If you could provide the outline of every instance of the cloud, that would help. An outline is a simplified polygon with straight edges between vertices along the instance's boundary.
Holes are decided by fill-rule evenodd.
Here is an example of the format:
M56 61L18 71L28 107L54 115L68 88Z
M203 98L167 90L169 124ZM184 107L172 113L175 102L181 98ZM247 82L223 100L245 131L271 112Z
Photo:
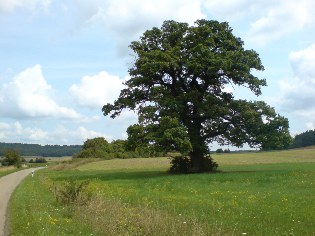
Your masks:
M315 96L315 43L303 50L295 52L291 52L289 56L289 60L294 73L293 77L291 78L284 79L279 82L280 88L280 96L276 98L277 104L281 109L281 110L295 115L301 118L310 124L310 122L315 123L315 102L314 104Z
M121 91L124 87L123 82L124 81L117 76L111 75L104 71L96 75L92 76L84 76L81 80L80 84L75 84L71 86L69 90L78 104L84 107L87 107L91 109L100 109L107 103L113 103L115 99L117 99Z
M310 24L314 24L315 17L314 13L315 6L315 2L312 0L303 0L299 1L291 0L284 1L278 1L276 5L273 1L273 7L269 8L266 14L251 24L250 30L247 36L250 41L259 44L263 45L269 42L280 38L293 32L301 30L305 27Z
M197 19L203 17L201 10L199 1L181 0L172 0L174 1L164 0L157 1L151 0L136 0L127 2L124 0L113 0L106 2L108 3L98 8L97 13L91 17L91 20L101 20L108 23L108 19L115 19L115 21L111 22L110 21L112 30L135 32L137 28L141 28L151 24L160 23L167 19L171 19L193 23ZM146 18L146 21L142 20Z
M214 0L204 0L203 5L210 15L221 20L225 20L232 21L246 19L246 24L251 21L250 28L247 34L247 38L245 41L251 42L260 45L264 45L274 40L276 40L292 33L303 29L309 25L314 25L315 17L313 13L315 8L315 2L312 0L303 0L299 1L291 0L282 0L278 1L268 0L261 0L257 1L247 0L232 0L228 1Z
M72 109L58 105L50 96L52 89L43 76L40 65L35 65L35 66L27 69L16 75L8 84L3 84L0 88L0 114L2 117L15 118L35 118L48 117L79 120L80 119L84 119L84 117Z
M101 25L113 38L114 36L117 45L118 53L122 55L126 55L128 51L128 46L131 41L135 40L146 30L155 26L159 27L165 20L174 20L192 23L198 19L206 17L201 11L201 5L200 1L182 0L158 0L135 0L131 1L119 0L106 0L102 1L98 0L94 0L88 1L84 0L80 0L73 3L73 1L68 1L62 5L62 9L74 26L79 29L93 25Z
M41 143L41 142L46 140L50 137L47 132L44 131L38 128L23 128L21 124L22 123L16 122L11 124L7 123L0 123L0 137L2 141L7 142L37 142Z
M38 11L42 10L46 10L49 6L51 4L51 0L1 0L0 3L0 13L3 12L11 12L17 9L25 9L33 11L39 10Z
M19 122L9 123L5 123L1 122L0 125L0 137L2 142L13 142L30 143L43 144L41 145L50 144L63 144L67 145L72 144L82 144L87 139L98 137L104 137L110 141L111 139L108 135L94 130L90 130L85 127L81 126L74 129L65 128L64 126L59 126L49 132L40 128L32 127L25 127Z
M255 1L249 0L231 0L227 1L217 0L204 0L203 5L205 8L209 13L217 18L230 21L241 19L258 13L260 14L264 11L270 7L270 5L274 4L274 1L272 0Z

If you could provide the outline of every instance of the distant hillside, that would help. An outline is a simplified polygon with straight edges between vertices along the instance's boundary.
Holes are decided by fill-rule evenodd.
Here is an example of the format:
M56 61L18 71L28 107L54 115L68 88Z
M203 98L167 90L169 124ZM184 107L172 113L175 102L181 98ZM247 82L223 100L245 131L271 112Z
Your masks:
M76 153L77 153L82 149L82 145L44 145L44 146L37 144L33 144L11 143L4 143L0 142L0 156L4 155L3 154L3 150L6 149L14 149L20 151L21 156L35 156L50 157L54 157L71 156Z

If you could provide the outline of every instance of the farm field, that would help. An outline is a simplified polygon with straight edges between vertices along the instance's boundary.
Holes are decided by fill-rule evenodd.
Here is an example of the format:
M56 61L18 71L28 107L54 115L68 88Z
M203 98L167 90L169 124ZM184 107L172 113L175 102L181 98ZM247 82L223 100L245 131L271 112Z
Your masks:
M38 171L33 178L27 177L14 194L11 203L9 213L9 225L10 235L315 235L315 148L275 152L245 153L212 155L220 165L218 173L206 174L174 175L168 174L169 158L133 159L120 159L92 162L71 168L47 169ZM74 197L71 193L76 191L81 193Z

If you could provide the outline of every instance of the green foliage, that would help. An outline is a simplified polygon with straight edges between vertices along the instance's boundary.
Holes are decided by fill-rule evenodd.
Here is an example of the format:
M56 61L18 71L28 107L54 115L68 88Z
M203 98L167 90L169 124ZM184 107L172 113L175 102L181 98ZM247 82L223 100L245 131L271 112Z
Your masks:
M182 125L180 123L177 118L173 118L168 116L164 116L159 118L157 124L152 124L148 125L147 129L148 129L149 142L154 143L157 149L165 152L179 152L182 154L187 155L192 149L192 147L188 135L186 128Z
M292 142L291 148L297 148L310 146L315 145L315 130L309 130L297 135L294 138Z
M201 172L213 172L217 170L218 166L218 164L209 156L204 156L201 160Z
M74 155L75 158L100 158L111 159L109 154L106 151L98 149L94 149L90 148L92 149L85 149L81 150L78 154Z
M98 138L88 139L83 143L82 150L77 154L73 157L80 158L102 158L111 159L111 154L110 156L111 151L111 147L107 140L105 138L101 137L96 137Z
M103 150L105 152L110 152L111 150L111 148L108 142L105 138L101 137L96 137L98 138L88 139L86 140L83 145L82 149L85 150L91 149L94 150L98 150L96 149Z
M173 173L188 173L190 169L191 163L189 157L185 156L176 156L171 158L171 163L170 172Z
M145 125L137 124L128 127L127 132L128 133L127 146L130 150L135 151L144 150L142 149L150 150L150 152L158 152L164 155L168 152L179 152L186 155L192 150L192 147L185 127L181 125L178 119L166 116L158 119L158 123Z
M20 155L19 151L10 149L6 149L2 152L4 153L4 158L2 159L2 163L4 166L9 165L7 166L13 165L19 168L21 167L22 159Z
M173 173L191 173L192 171L192 161L190 157L184 156L176 156L171 158L171 163L170 172ZM216 170L218 166L219 165L215 162L213 160L210 156L204 156L201 161L201 165L202 167L201 172L212 172Z
M110 143L103 137L98 137L93 139L89 139L84 142L82 150L78 153L73 156L75 158L100 158L107 159L120 158L122 159L140 157L147 157L156 156L158 153L150 147L147 148L143 146L138 147L133 150L128 149L128 142L125 140L115 140Z
M225 88L231 85L247 87L257 96L261 94L261 88L266 85L266 81L251 74L255 70L260 71L264 69L258 54L253 50L245 50L241 39L233 35L231 27L225 22L198 20L193 26L183 23L172 21L165 21L161 28L154 27L150 30L145 31L139 41L132 42L130 46L134 53L135 59L133 66L129 69L130 79L125 83L127 87L121 91L119 98L112 104L107 104L102 108L104 115L110 115L113 119L120 114L123 109L137 110L139 118L139 124L128 130L132 133L129 147L137 148L137 141L141 144L153 144L168 149L180 149L183 153L189 152L194 171L200 171L204 169L202 161L204 156L208 153L207 147L209 143L216 141L222 144L241 146L246 143L252 146L267 148L283 148L287 146L288 140L288 120L278 114L264 102L255 102L235 99L233 93L228 92ZM165 117L177 123L175 127L169 127L167 123L162 125ZM158 131L164 129L164 133Z

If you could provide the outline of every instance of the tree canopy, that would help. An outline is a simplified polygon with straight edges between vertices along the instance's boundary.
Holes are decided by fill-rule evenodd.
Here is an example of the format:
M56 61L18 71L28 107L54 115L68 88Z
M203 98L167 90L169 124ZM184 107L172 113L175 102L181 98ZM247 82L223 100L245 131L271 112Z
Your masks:
M124 109L137 110L139 118L139 125L147 129L152 125L159 125L163 117L172 117L180 124L178 132L186 131L191 147L189 154L190 158L190 172L211 171L216 165L205 167L203 163L210 163L204 161L208 152L208 144L215 141L222 145L227 143L237 146L241 146L245 143L254 146L270 145L268 141L270 136L277 137L280 141L289 135L287 119L277 114L273 108L261 101L251 101L235 99L233 94L227 87L239 86L246 87L259 97L261 93L261 88L266 85L266 81L253 75L253 70L262 71L264 68L258 55L254 50L245 50L241 39L233 35L231 27L225 22L198 20L191 27L186 23L171 21L165 21L161 28L154 27L150 30L145 31L139 41L132 42L130 46L134 53L134 64L129 70L131 78L125 83L126 88L122 90L117 100L112 104L105 104L102 110L105 116L110 115L113 119ZM159 144L159 140L150 139L151 141Z
M8 149L6 149L3 151L4 155L4 159L3 159L1 164L11 166L9 165L14 165L19 168L21 167L22 159L18 150Z

